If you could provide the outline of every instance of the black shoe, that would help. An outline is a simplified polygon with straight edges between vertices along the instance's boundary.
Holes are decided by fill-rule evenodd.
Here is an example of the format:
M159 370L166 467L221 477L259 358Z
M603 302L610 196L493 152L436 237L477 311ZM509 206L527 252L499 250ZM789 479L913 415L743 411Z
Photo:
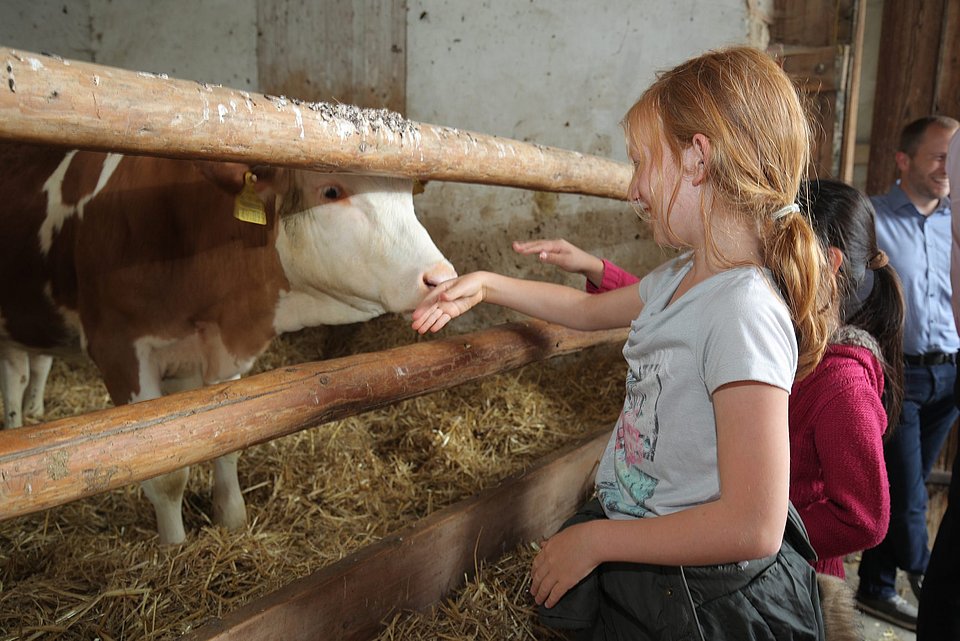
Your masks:
M857 593L856 600L857 606L860 610L875 617L909 630L916 631L918 609L898 594L888 598L871 598Z
M908 574L908 580L914 595L917 599L919 601L921 593L924 576L925 575L921 573L917 574Z

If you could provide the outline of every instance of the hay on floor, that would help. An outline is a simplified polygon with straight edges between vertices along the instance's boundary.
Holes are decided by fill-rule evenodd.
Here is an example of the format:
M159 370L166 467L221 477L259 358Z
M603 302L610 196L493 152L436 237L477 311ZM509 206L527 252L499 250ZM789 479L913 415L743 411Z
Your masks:
M425 612L401 612L394 615L377 637L375 641L446 640L471 639L497 641L517 640L530 641L568 638L558 631L541 625L537 620L534 602L529 594L530 582L529 569L536 552L533 542L519 546L491 563L481 562L475 570L474 576L441 603Z
M183 507L188 540L183 546L158 546L152 509L136 485L0 524L0 641L48 639L170 639L333 562L445 506L468 497L536 463L539 458L612 423L621 407L624 369L618 346L603 346L310 429L246 450L240 460L241 485L245 488L249 523L242 532L227 532L210 524L210 465L194 466ZM407 344L417 339L402 319L387 317L359 325L309 330L280 338L259 363L260 369ZM48 420L109 406L104 387L89 362L56 363L46 394ZM514 626L533 624L514 582L481 574L481 592L502 581L509 593L494 597L512 612L500 618L479 612L477 621L457 623L470 634L404 631L402 638L551 638L547 636L511 637ZM400 624L396 619L384 628L387 635ZM521 560L515 572L524 573L530 565Z

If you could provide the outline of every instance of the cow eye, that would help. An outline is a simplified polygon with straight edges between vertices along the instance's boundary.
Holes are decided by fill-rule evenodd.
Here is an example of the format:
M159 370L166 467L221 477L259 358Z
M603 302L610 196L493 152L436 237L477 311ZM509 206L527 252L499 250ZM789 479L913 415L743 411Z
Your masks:
M333 201L342 198L342 191L339 187L332 185L325 187L322 193L324 198Z

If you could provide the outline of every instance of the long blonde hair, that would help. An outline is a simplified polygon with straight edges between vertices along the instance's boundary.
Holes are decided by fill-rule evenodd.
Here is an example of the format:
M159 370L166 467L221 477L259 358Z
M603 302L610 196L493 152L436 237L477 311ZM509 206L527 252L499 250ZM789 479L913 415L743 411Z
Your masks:
M799 344L798 380L814 369L822 356L833 325L829 311L836 292L822 249L804 211L774 217L774 213L795 202L809 162L811 134L808 121L794 84L770 56L751 47L736 47L706 53L660 75L629 110L622 123L629 143L637 149L648 149L654 167L659 165L663 156L660 134L673 155L680 176L682 151L691 146L695 133L708 137L712 150L705 170L714 199L720 200L733 215L756 226L761 245L763 266L769 268L791 312ZM719 252L711 222L712 203L700 202L707 250L718 265L736 266ZM669 236L669 215L679 190L679 180L669 193L658 194Z

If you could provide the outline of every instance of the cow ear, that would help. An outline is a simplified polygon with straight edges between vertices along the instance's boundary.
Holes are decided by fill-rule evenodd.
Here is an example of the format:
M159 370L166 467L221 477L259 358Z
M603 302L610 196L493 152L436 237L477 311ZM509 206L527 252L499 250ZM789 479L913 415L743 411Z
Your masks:
M279 168L265 165L256 165L250 169L257 178L256 191L260 193L268 189L272 189L275 192L282 190L281 180L286 173Z
M245 174L249 171L257 177L253 189L262 199L269 200L268 196L265 192L277 193L280 188L278 182L283 174L278 168L265 165L250 166L244 163L236 163L198 160L193 162L198 171L209 181L228 193L233 194L239 194L243 187Z
M244 184L244 174L250 170L250 166L244 163L238 163L194 160L193 164L206 179L225 191L232 194L239 193Z

